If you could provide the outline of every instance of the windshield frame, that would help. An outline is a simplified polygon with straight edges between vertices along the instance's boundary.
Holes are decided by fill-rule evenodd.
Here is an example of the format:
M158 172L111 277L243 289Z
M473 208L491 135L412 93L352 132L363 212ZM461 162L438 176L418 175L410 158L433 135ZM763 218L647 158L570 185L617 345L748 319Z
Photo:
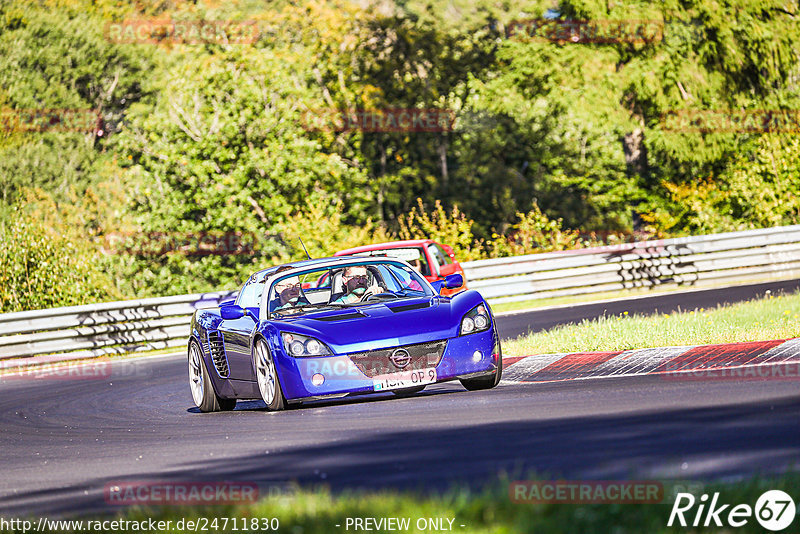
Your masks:
M390 264L394 267L402 269L408 269L412 278L420 284L424 291L417 295L410 295L406 297L399 296L396 300L405 300L409 298L431 298L438 295L427 279L405 261L393 258L383 257L368 258L359 256L356 262L356 257L352 257L352 261L311 266L281 273L270 277L267 281L268 286L262 294L260 316L270 319L275 319L277 311L269 309L270 296L276 283L286 278L297 277L310 273L319 272L320 274L353 266L384 265ZM352 308L368 304L375 304L380 301L370 301L347 304L319 304L314 307L318 310L341 308ZM295 316L305 315L305 313L293 314ZM392 270L388 271L394 276Z
M401 251L412 250L416 251L419 255L414 259L420 262L420 270L416 271L424 277L436 276L432 273L431 264L429 257L429 253L425 245L409 245L405 246L393 246L385 248L377 248L367 251L363 251L350 254L351 257L378 258L384 257L388 259L400 260L408 263L409 261L391 253L394 251ZM428 271L427 275L424 271Z

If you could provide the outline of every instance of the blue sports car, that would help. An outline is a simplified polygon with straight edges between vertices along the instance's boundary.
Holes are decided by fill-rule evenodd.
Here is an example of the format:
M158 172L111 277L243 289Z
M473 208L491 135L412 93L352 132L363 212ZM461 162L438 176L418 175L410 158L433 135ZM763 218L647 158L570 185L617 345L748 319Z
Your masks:
M188 347L189 380L193 401L204 412L233 409L238 399L262 399L269 410L282 410L288 405L316 399L389 391L399 395L413 394L434 383L457 379L469 390L493 388L501 379L502 357L496 326L489 306L479 293L471 289L446 298L439 293L444 288L458 288L464 282L458 273L431 284L403 260L386 257L339 257L303 261L259 271L250 277L233 300L223 302L216 308L197 310L193 316Z

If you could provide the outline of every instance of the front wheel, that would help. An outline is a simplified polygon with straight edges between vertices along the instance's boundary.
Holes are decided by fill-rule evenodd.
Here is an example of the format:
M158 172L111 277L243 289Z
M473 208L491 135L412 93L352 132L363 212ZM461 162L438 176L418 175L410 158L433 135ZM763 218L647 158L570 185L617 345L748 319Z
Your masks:
M270 351L263 339L259 339L256 343L254 351L254 365L256 373L256 378L261 396L269 411L279 411L285 409L286 405L286 401L282 392L274 360Z
M497 371L492 375L469 379L460 379L461 384L468 390L472 391L490 389L498 385L501 379L502 373L502 353L498 347L498 352Z
M229 411L234 409L236 405L236 399L227 399L219 397L215 392L202 357L201 351L197 341L191 340L188 351L188 361L189 367L188 371L190 388L193 400L196 406L203 412Z

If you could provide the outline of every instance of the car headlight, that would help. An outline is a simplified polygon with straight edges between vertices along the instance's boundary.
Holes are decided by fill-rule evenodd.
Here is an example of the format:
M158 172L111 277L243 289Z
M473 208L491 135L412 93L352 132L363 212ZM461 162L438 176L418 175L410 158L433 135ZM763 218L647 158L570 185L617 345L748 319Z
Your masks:
M491 322L488 310L484 304L480 304L465 315L462 320L461 323L459 335L463 335L475 333L487 330L490 326Z
M284 332L282 335L285 351L292 357L307 357L331 355L333 354L326 345L315 338L298 334Z

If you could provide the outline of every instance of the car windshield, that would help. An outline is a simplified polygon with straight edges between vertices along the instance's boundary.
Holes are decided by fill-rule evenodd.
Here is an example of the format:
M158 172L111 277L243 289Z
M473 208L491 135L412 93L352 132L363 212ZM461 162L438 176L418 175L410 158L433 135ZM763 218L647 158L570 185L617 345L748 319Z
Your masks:
M399 262L372 260L340 267L329 267L305 270L287 274L272 283L268 298L268 314L272 317L302 314L325 309L351 307L433 295L432 291L425 281L416 270Z
M396 248L376 249L368 251L356 253L355 256L382 256L390 258L402 259L412 265L418 272L424 276L429 276L430 272L427 261L425 258L423 249L420 247L403 247L401 248Z

